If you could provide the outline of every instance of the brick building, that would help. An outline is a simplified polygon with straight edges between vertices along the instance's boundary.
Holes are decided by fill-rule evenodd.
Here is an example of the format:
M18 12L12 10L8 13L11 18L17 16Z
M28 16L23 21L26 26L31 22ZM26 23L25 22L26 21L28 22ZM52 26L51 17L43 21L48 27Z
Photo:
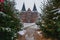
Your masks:
M43 33L35 23L38 19L39 18L38 15L39 14L37 10L35 3L32 11L31 10L29 7L27 11L26 11L24 2L23 5L22 9L20 13L20 17L23 24L24 25L23 30L18 32L18 35L17 40L51 40L51 38L45 38L43 34Z
M38 14L39 14L37 10L36 5L34 3L33 9L32 11L29 7L27 11L25 8L25 4L23 3L22 9L20 13L20 18L24 26L22 31L19 31L18 34L18 40L34 40L38 39L34 37L36 37L34 33L38 34L36 32L37 28L38 29L40 28L35 24L38 19ZM27 32L24 33L23 29L24 30ZM20 35L23 34L25 35ZM37 34L37 36L38 36L38 35Z
M36 22L36 21L38 18L38 13L35 3L34 6L32 12L30 8L29 7L27 11L26 11L24 2L23 5L20 15L21 21L24 23L32 23Z

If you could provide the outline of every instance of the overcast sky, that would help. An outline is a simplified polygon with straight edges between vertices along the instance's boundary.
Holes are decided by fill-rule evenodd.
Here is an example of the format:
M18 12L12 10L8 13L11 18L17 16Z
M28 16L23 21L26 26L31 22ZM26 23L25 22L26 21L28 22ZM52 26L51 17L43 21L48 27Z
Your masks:
M17 10L18 8L19 12L22 8L23 3L25 3L26 10L29 8L32 10L35 2L38 12L42 11L40 9L41 6L42 8L42 3L40 3L44 1L42 0L15 0L16 4L15 8L16 7Z

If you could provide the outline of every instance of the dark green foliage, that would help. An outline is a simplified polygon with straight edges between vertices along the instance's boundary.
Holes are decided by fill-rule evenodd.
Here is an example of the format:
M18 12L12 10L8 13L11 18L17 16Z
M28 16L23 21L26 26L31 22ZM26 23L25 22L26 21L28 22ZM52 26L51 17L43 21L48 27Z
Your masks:
M42 14L44 16L41 16L42 20L37 24L40 25L40 29L44 32L46 37L57 38L59 40L60 40L60 11L59 13L60 9L60 0L52 0L48 1L48 3L43 7Z
M4 4L3 5L3 9L5 10L1 11L0 12L0 40L13 40L14 37L16 33L20 30L21 30L22 24L21 25L20 21L16 15L18 14L13 12L16 10L12 10L16 8L14 8L14 4L12 2L5 0Z

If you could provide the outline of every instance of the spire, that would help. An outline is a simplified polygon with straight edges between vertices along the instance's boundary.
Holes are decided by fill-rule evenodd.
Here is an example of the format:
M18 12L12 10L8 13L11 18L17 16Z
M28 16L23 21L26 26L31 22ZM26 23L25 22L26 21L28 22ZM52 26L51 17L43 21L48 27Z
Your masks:
M33 11L37 11L37 9L35 3L34 4Z
M24 2L23 4L21 12L22 11L26 11Z

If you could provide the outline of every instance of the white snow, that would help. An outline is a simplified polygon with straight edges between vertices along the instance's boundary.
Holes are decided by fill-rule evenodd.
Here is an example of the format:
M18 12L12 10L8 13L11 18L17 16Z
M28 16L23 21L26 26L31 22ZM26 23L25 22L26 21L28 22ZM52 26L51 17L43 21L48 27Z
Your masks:
M25 29L28 28L39 29L39 27L34 23L23 23L24 28L23 26L22 30L23 28L24 30L17 32L21 35L23 35L27 32L26 31Z
M57 9L50 11L52 12L58 10L56 13L60 13L60 8L57 8Z
M39 27L34 23L23 23L24 27L22 28L28 28L26 27L38 29Z
M7 15L5 13L0 11L0 15L1 13L4 17L5 16Z
M24 30L17 32L21 35L24 35L26 32L26 30Z

